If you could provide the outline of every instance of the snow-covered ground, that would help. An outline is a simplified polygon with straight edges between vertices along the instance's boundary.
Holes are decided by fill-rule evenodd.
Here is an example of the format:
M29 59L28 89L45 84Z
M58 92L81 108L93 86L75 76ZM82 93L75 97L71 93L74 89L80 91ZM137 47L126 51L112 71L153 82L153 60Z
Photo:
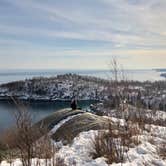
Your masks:
M63 75L60 75L56 77L45 78L43 77L35 78L31 79L27 79L23 81L12 82L4 85L0 85L0 100L6 100L10 99L10 97L14 96L21 100L40 100L44 101L67 100L71 100L73 96L77 96L77 99L82 100L99 100L101 101L109 99L113 100L114 92L114 88L110 84L109 80L106 80L93 77L76 75L74 74L67 74ZM128 91L125 95L127 99L130 104L135 105L136 101L138 97L142 104L146 108L153 108L162 110L166 110L166 88L164 80L163 82L154 83L150 83L145 82L143 83L139 82L135 83L129 82ZM117 88L120 94L124 92L124 84L117 86Z
M129 150L125 156L125 160L123 164L123 166L166 166L166 158L165 160L161 158L158 151L158 147L161 146L162 142L166 144L166 127L162 126L150 125L146 125L145 128L149 129L144 131L139 136L139 138L141 143L140 144L129 149ZM96 158L98 159L93 159L91 155L94 151L93 146L93 140L98 132L98 131L91 130L86 132L82 132L76 137L75 138L71 144L67 145L62 145L58 152L56 153L56 157L58 157L62 158L67 166L75 166L73 165L80 166L121 166L122 164L120 163L114 163L109 165L106 163L106 159L104 157ZM74 117L79 115L74 115L63 120L50 131L50 134L53 133L66 122ZM40 160L40 165L43 166L45 165L44 159L32 159L32 166L36 166L36 162ZM21 166L21 160L17 159L13 161L13 166ZM0 165L1 166L10 166L10 164L5 161L3 161ZM117 118L112 118L113 122L117 122Z
M68 74L64 75L61 75L56 77L46 78L34 78L34 79L15 82L10 83L2 85L0 85L0 98L5 99L3 98L8 98L12 96L17 96L17 98L25 100L29 99L36 100L45 100L47 101L52 100L50 101L59 100L71 100L72 96L73 96L73 92L78 94L77 98L81 100L101 100L105 97L102 95L104 91L105 90L104 85L97 83L101 79L85 76L83 76ZM105 82L104 80L101 81Z
M92 144L92 140L97 131L96 131L90 130L92 131L84 132L80 133L78 137L76 137L71 145L62 146L58 153L55 155L64 159L65 163L69 166L75 165L78 166L108 166L108 165L105 158L98 158L94 160L92 158L90 155L93 150ZM159 156L157 152L157 145L154 145L147 141L150 136L147 136L143 135L141 139L142 143L136 147L132 148L128 151L128 155L129 161L126 157L126 162L123 163L123 166L142 166L146 165L153 166L166 166L166 160L162 160ZM13 165L17 166L21 166L21 161L18 159L14 161ZM5 161L3 161L0 165L1 166L10 166L10 164ZM31 164L35 166L37 159L33 159ZM121 163L115 163L111 165L114 166L121 166ZM41 165L42 166L44 166L45 162L43 162L45 161L40 159ZM166 134L166 129L165 131L165 136ZM160 132L160 128L158 128L159 130Z

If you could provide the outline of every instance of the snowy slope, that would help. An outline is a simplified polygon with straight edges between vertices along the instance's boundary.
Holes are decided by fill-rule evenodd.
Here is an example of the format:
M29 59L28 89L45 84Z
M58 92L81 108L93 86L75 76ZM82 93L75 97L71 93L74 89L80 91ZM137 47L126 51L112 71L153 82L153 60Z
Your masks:
M144 126L149 129L149 131L145 131L140 135L139 136L141 143L137 146L130 148L125 157L125 162L124 160L123 166L146 166L144 165L151 166L166 166L166 160L162 159L160 155L159 156L158 148L162 143L166 143L166 127L162 126L148 125ZM58 152L56 153L56 157L60 157L60 158L64 159L65 164L68 166L76 165L77 166L108 166L104 157L98 158L94 160L91 155L91 154L94 150L93 149L92 139L93 140L98 131L91 130L86 132L81 132L73 141L70 145L62 145ZM51 130L49 134L56 132L56 130L69 120L78 115L74 115L67 118L63 120ZM42 166L46 165L45 164L44 159L32 159L32 166L36 166L36 162L39 161L41 165ZM21 166L21 160L17 159L13 161L13 166ZM1 166L10 166L10 164L5 161L3 161L0 165ZM113 163L112 166L120 166L123 164L119 163ZM114 118L112 119L115 123L118 120ZM55 145L57 144L55 141Z

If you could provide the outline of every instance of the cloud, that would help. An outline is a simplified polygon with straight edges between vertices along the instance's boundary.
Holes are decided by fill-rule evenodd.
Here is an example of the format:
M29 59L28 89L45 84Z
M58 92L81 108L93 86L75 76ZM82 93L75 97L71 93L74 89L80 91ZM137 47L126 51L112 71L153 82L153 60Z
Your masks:
M4 56L19 57L23 54L26 58L43 57L42 61L44 62L46 55L49 59L55 57L64 61L69 62L69 56L77 64L77 59L81 57L87 57L99 59L104 59L101 66L105 66L104 64L107 60L109 56L115 55L119 56L122 61L130 64L127 66L132 66L133 62L139 61L143 65L143 59L153 57L151 64L146 66L156 66L155 63L159 66L164 66L163 62L156 61L156 56L163 57L165 58L166 54L166 29L166 17L165 13L166 5L166 0L145 0L90 0L70 0L70 4L68 0L54 1L49 0L47 1L42 0L38 1L30 0L2 0L0 3L0 34L1 38L0 43L0 61ZM29 50L26 52L23 50ZM37 66L39 64L35 62Z

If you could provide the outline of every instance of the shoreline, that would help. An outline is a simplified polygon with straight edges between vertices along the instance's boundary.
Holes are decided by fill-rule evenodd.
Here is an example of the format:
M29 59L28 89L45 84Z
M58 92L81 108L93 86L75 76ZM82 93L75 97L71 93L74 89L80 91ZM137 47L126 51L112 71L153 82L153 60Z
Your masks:
M15 97L16 96L11 96L14 97L16 98L15 99L25 102L71 102L71 99L34 99L30 98L32 99L27 98L29 99ZM96 102L100 102L100 100L94 99L80 99L76 101L80 102L84 102L89 101ZM7 101L14 101L10 98L12 97L0 97L0 102Z
M166 78L166 73L161 73L160 76L164 78Z

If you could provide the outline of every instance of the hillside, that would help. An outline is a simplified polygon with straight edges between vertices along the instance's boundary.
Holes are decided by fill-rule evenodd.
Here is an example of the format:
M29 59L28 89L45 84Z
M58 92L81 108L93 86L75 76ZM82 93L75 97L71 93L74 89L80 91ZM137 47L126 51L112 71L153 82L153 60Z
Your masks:
M8 98L11 96L14 96L20 99L29 100L71 100L72 96L77 96L78 99L83 100L102 100L105 96L101 94L105 92L105 84L108 84L108 81L93 77L74 75L76 74L67 74L65 75L59 75L56 77L44 78L46 77L34 78L29 80L13 82L6 84L1 85L0 88L0 95L1 99Z
M132 122L132 128L129 124L125 119L120 119L115 117L99 116L89 113L84 112L80 110L71 111L70 109L65 109L54 113L36 124L38 127L47 126L48 130L48 134L51 136L54 141L54 146L57 147L58 145L58 150L55 154L54 158L60 158L63 162L63 166L103 166L120 166L122 162L126 166L141 166L148 165L155 166L157 165L162 166L166 166L166 157L165 153L166 147L165 148L166 142L166 126L164 125L153 124L149 124L144 121L144 128L141 127L138 122ZM96 140L104 131L105 135L107 133L114 132L109 137L116 142L113 142L119 150L119 153L122 152L121 149L127 148L123 155L123 159L121 162L115 161L111 164L105 153L99 153L100 149L96 153ZM124 127L129 125L132 136L126 135L130 144L120 144L123 142L117 142L123 138L118 131L124 130ZM32 161L32 166L36 166L37 161L41 166L45 166L45 159L41 159L34 158ZM158 116L153 116L154 120L157 118L166 120L166 113L161 114L160 116L158 112ZM14 159L12 165L15 166L19 166L21 163L20 159ZM8 166L10 165L7 161L3 161L0 166ZM94 157L94 153L101 154L97 157ZM52 164L52 160L48 159L48 163ZM112 129L110 129L109 125L111 123ZM126 139L125 137L122 139Z
M109 80L106 80L94 77L86 76L82 76L74 74L67 74L63 75L59 75L56 77L48 77L50 78L45 77L35 78L27 80L14 82L9 83L0 85L0 100L10 100L12 96L20 100L33 101L53 101L57 100L64 101L70 101L74 97L79 100L88 100L107 101L111 101L113 105L116 96L115 91L116 87L114 83ZM136 100L139 100L142 107L149 109L157 109L166 111L166 86L165 81L149 82L127 81L121 81L117 83L118 93L119 98L122 93L131 105L135 105Z

